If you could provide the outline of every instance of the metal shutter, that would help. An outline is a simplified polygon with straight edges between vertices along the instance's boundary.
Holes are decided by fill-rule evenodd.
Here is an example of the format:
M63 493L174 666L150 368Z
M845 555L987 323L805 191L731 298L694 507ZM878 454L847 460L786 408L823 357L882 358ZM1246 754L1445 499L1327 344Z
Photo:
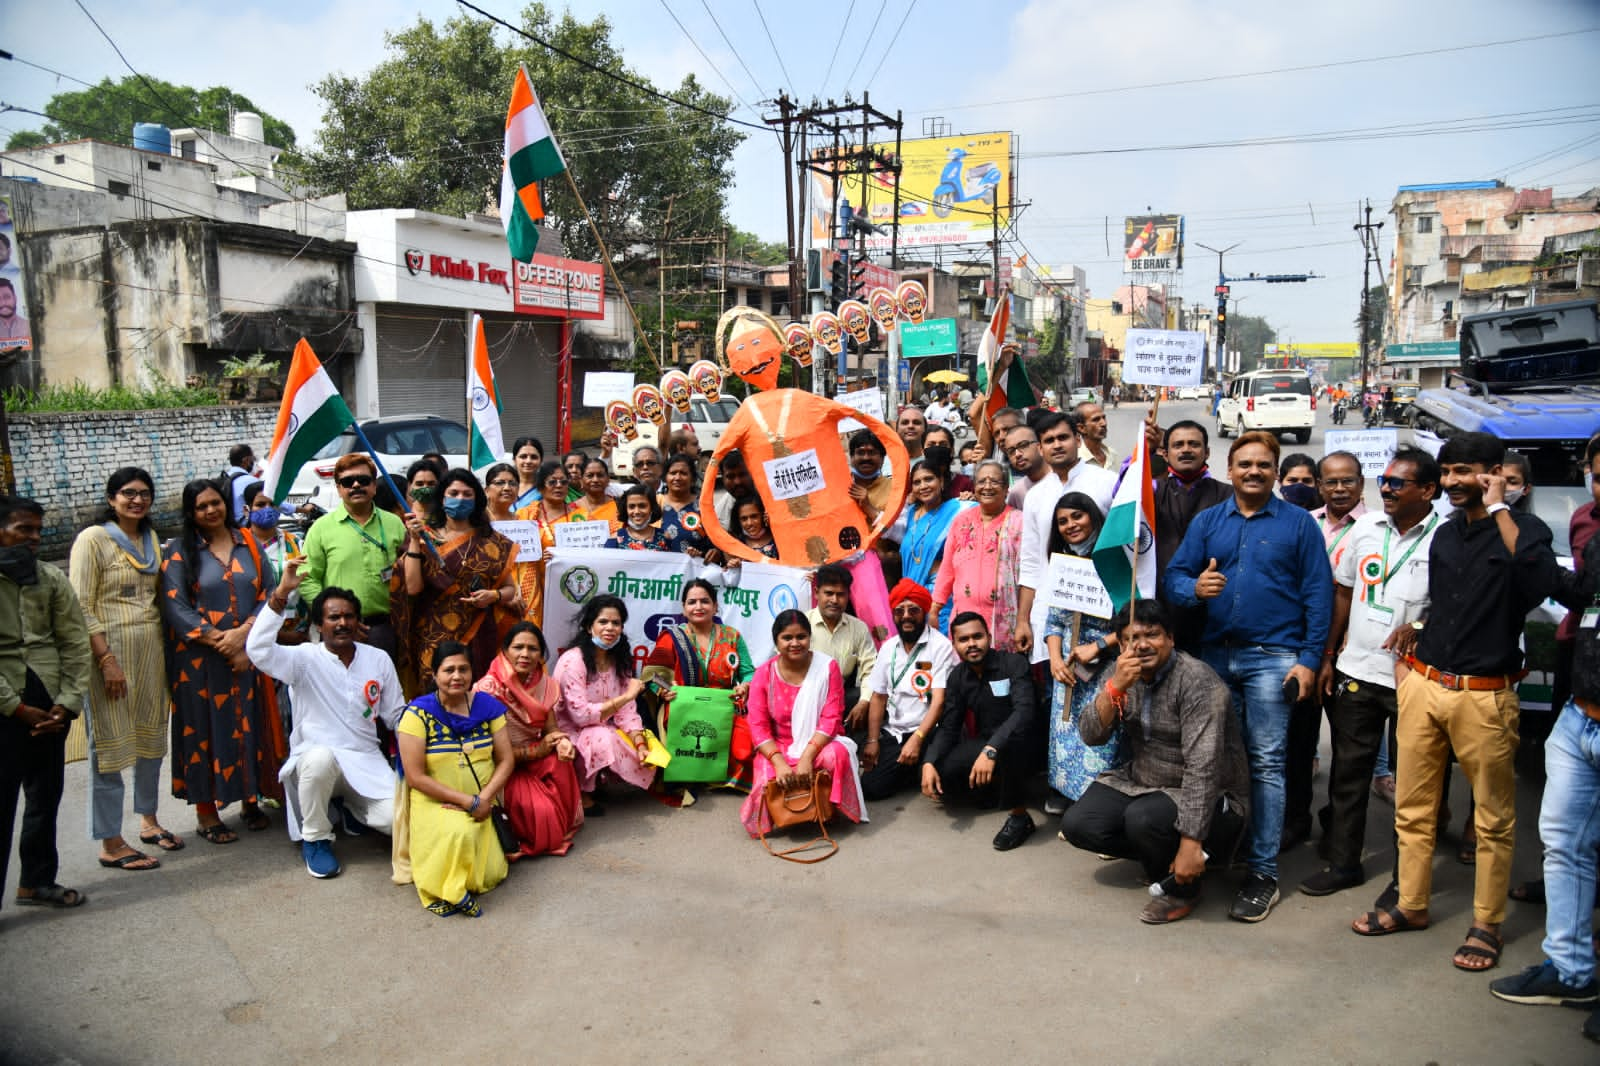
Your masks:
M505 443L508 450L516 438L529 435L537 437L544 443L547 457L551 457L557 449L558 407L557 391L560 326L558 322L522 315L484 315L485 334L502 410L501 423Z
M380 305L376 313L379 390L379 413L384 416L429 413L463 423L466 415L465 389L466 365L465 313L456 311L433 311L427 308L399 305Z

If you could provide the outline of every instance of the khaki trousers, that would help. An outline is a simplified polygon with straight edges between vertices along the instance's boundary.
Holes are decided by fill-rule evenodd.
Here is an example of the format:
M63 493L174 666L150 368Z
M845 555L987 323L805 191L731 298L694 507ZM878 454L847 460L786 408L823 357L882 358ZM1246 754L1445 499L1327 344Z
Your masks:
M1452 691L1412 671L1397 689L1396 827L1399 849L1399 907L1411 911L1426 911L1429 905L1439 803L1445 785L1449 753L1452 749L1473 790L1477 839L1473 919L1480 925L1494 925L1503 921L1511 876L1515 823L1515 778L1513 761L1518 744L1519 706L1514 690Z

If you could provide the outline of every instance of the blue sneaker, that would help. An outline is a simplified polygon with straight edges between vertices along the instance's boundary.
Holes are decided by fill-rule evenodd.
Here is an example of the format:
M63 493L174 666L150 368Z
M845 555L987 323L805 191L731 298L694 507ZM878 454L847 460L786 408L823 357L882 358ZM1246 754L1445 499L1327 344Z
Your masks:
M331 842L325 841L302 841L302 853L308 873L315 878L324 879L335 877L343 871L334 854Z
M1541 964L1529 967L1519 974L1494 981L1490 986L1491 993L1498 998L1514 1003L1571 1006L1593 1005L1600 1000L1600 992L1594 979L1582 986L1570 985L1564 982L1552 962L1546 960Z

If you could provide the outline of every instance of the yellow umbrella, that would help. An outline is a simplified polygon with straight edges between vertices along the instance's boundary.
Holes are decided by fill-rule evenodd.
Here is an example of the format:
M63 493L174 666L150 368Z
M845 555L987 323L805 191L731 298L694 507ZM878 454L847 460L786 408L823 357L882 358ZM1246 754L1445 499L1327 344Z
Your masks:
M969 380L969 376L956 370L944 369L929 374L923 379L927 382L938 384L951 384L959 382L965 382Z

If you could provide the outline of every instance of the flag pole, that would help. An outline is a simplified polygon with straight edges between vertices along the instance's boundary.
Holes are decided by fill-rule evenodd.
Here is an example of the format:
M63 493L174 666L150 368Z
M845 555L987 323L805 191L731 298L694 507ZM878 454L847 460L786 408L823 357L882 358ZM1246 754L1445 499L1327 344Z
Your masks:
M600 249L602 261L613 280L632 321L639 339L651 361L659 374L664 369L652 348L631 301L621 280L617 274L609 252L595 222L590 214L572 175L572 170L569 168L563 171L568 180L569 187Z
M387 483L392 491L404 507L406 498L391 475L384 466L375 449L362 430L358 421L352 421L351 426L358 442L372 460L379 474ZM430 538L422 537L423 543L438 562L439 553Z

